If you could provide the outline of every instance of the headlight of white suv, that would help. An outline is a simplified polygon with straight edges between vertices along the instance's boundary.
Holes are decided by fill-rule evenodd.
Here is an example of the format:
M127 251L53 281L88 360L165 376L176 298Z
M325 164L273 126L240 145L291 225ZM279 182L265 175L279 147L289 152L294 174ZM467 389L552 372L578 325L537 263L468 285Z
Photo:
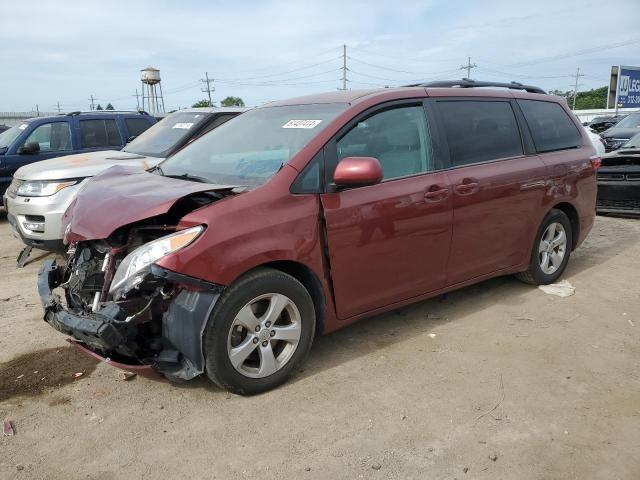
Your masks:
M72 180L68 181L28 181L19 186L17 191L17 195L31 197L44 197L53 195L63 189L70 186L77 184L78 180Z
M141 246L136 249L124 258L118 267L111 283L109 291L113 296L120 291L128 291L142 281L144 277L148 272L151 265L166 255L173 253L191 244L204 230L204 226L196 226L157 239Z

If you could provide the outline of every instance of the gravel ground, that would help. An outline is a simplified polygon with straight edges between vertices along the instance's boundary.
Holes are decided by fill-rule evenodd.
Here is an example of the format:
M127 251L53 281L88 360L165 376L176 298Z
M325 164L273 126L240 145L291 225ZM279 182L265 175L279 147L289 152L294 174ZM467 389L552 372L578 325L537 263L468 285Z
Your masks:
M640 221L599 217L589 239L572 256L565 278L577 288L574 296L559 299L509 277L495 279L393 313L382 315L316 340L308 364L284 387L250 399L231 395L199 379L181 386L139 378L120 380L117 370L89 359L68 346L63 337L44 323L34 280L41 258L19 271L14 265L21 246L10 236L4 213L0 211L0 419L12 420L16 435L0 437L0 478L48 479L185 478L211 479L268 478L325 479L331 478L456 479L640 479L640 294Z

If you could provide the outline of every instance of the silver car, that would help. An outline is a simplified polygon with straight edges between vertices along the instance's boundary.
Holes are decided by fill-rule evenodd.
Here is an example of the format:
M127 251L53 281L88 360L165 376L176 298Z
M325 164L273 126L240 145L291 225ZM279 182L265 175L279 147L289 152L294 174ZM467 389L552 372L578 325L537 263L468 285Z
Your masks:
M61 229L62 216L83 184L90 178L115 165L133 166L147 169L154 166L191 141L243 112L247 108L197 108L181 110L169 115L134 139L120 151L101 151L60 157L23 166L15 172L14 177L3 198L13 235L29 247L52 251L64 251L63 236ZM30 254L28 247L23 253Z

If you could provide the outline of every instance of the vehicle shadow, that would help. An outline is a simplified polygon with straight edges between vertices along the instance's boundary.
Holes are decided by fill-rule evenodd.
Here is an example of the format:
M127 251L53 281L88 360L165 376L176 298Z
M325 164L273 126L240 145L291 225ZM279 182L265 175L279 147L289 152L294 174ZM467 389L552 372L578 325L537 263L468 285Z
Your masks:
M489 280L390 312L366 319L330 334L316 337L307 362L289 382L295 383L340 366L360 357L381 351L396 344L422 337L437 330L440 326L472 316L481 317L483 311L497 305L505 308L505 321L532 314L517 307L525 302L524 297L537 287L523 283L511 276L504 276ZM578 250L574 251L566 271L562 278L570 281L584 271L607 262L613 256L611 252L622 253L636 243L640 225L630 228L620 219L598 219L599 224ZM191 381L173 386L188 389L205 389L211 392L224 393L221 389L214 385L204 375ZM425 342L424 348L438 348Z
M316 337L307 363L293 380L298 381L336 367L359 357L432 332L445 323L455 322L470 316L481 317L481 313L488 308L502 305L508 313L518 309L513 308L524 303L524 295L529 294L535 286L523 284L511 275L492 279L391 312L369 318L328 335ZM622 224L625 220L604 219L598 221L605 224L594 230L581 247L574 252L562 278L570 281L584 271L605 263L612 258L612 251L619 255L636 243L640 226L632 228ZM505 320L514 318L505 313ZM517 315L524 315L529 312L522 311Z

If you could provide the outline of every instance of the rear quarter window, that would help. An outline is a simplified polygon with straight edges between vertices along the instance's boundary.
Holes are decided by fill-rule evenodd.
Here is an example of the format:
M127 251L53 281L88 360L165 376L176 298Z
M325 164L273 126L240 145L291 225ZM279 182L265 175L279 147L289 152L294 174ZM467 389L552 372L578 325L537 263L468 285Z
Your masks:
M150 127L151 123L147 119L141 118L126 118L125 121L129 137L134 136L138 136Z
M574 148L582 146L582 137L576 126L562 106L556 103L551 102L532 100L516 100L523 113L531 134L537 152L541 153Z
M456 167L470 164L514 157L523 155L523 148L520 133L513 109L508 101L447 100L437 102L439 113L447 136L452 166Z

